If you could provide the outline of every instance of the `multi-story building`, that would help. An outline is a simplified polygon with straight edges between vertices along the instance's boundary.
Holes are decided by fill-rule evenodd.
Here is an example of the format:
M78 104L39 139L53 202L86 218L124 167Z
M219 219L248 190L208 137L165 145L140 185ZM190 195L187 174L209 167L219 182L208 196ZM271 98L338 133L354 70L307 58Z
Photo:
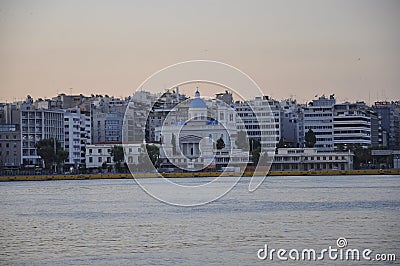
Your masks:
M371 146L373 147L384 146L383 140L382 137L382 131L381 120L377 112L375 112L372 108L368 107L366 111L371 120Z
M150 131L148 121L149 114L151 110L151 107L155 100L155 96L149 92L145 91L137 91L130 100L127 106L124 118L123 125L124 128L123 133L123 143L142 143L146 140L148 141L150 137Z
M179 87L172 91L169 90L161 95L154 103L151 108L147 121L146 126L146 142L156 142L155 129L162 126L167 116L176 116L176 112L183 113L187 113L187 104L183 103L188 98L183 94L179 94ZM182 110L185 106L186 110ZM181 120L182 118L176 118Z
M122 127L123 123L124 113L103 113L93 112L93 118L92 143L122 143Z
M38 154L35 145L39 140L54 138L61 143L61 147L64 147L64 112L61 110L35 109L32 98L28 97L21 107L20 123L21 129L21 138L22 148L21 163L24 165L37 165L42 166L42 159Z
M353 158L354 154L350 152L344 152L322 151L315 148L279 148L274 158L274 161L271 167L271 171L306 171L329 170L353 170Z
M372 145L371 134L371 118L365 107L365 104L357 103L347 103L337 104L334 105L334 144L336 148L339 145L360 144L363 148L367 148Z
M49 102L50 106L53 106L58 109L68 109L77 107L81 104L83 103L90 98L85 96L81 94L77 95L67 95L63 93L62 93L57 96L52 98L52 100L46 100Z
M300 105L298 105L294 99L286 99L288 100L281 101L280 104L283 111L283 115L281 121L282 128L281 129L281 137L285 144L291 147L303 147L304 141L304 136L303 115L303 111Z
M0 109L0 124L19 124L20 122L20 111L19 111L21 103L17 102L15 103L5 103Z
M389 149L393 149L400 148L400 102L390 102L384 101L382 102L375 102L373 109L375 111L379 114L381 120L382 132L386 132L384 137L382 134L382 142L387 139L387 145Z
M227 91L224 92L226 93L220 93L216 94L216 99L221 101L227 104L228 105L232 105L233 103L233 96L231 92Z
M279 141L281 137L281 119L283 115L279 102L269 98L267 95L262 97L257 97L251 100L243 102L235 102L235 107L238 117L238 129L247 132L248 137L260 141L262 148L270 150L275 149L276 145Z
M333 107L336 102L332 94L328 99L323 95L318 99L311 102L303 108L304 116L304 135L311 129L314 133L316 137L316 144L313 146L319 150L329 151L334 149L334 136L333 113Z
M21 132L18 124L0 124L0 168L12 168L19 167L21 163Z
M79 108L65 109L64 118L65 144L65 150L68 151L69 155L68 159L65 162L65 164L74 167L76 170L80 166L85 164L85 151L86 145L91 144L91 119L90 114L83 114Z

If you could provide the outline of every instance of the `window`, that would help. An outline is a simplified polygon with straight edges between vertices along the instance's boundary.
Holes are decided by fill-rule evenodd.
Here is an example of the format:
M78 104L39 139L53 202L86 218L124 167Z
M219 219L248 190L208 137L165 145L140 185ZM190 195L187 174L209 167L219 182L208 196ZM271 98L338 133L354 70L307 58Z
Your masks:
M101 154L102 153L102 149L98 149L98 153Z
M89 157L89 163L93 163L93 157Z
M89 149L89 154L92 154L92 149Z
M101 163L102 161L102 157L98 157L98 162Z
M107 163L111 163L111 157L107 157Z

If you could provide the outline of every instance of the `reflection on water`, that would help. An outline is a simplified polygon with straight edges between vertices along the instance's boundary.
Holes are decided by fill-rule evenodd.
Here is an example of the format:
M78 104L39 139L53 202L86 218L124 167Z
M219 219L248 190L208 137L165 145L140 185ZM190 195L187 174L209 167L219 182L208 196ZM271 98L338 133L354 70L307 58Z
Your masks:
M20 182L0 183L1 214L0 219L0 262L54 264L155 264L159 265L182 264L210 264L247 265L266 262L258 261L256 252L266 244L279 248L289 249L294 248L325 248L330 245L334 246L337 237L346 237L351 248L368 248L382 252L398 252L400 245L400 176L330 176L326 177L269 177L257 191L251 193L247 191L249 178L243 178L235 189L222 198L208 205L192 208L171 206L161 203L144 193L133 180L95 180ZM187 179L181 182L196 184L207 181L207 179ZM156 178L145 181L157 184Z

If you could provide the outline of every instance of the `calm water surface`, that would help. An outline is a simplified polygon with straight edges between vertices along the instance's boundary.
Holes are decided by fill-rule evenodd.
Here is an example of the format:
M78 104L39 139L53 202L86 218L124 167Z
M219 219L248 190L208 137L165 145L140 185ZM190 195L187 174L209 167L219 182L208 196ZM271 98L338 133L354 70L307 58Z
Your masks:
M384 253L396 253L398 264L400 260L400 176L356 176L300 177L269 177L256 192L251 193L247 191L249 179L245 178L226 196L208 205L192 208L171 206L160 202L147 195L133 180L97 180L18 182L0 183L0 264L104 264L203 265L208 264L239 265L269 265L272 261L262 261L257 258L257 251L266 244L272 248L299 249L309 248L320 249L335 246L337 237L346 237L349 248L370 249ZM205 179L185 179L186 183L201 183ZM145 181L157 184L157 179L150 179ZM335 262L323 261L327 264L339 264ZM356 265L364 265L365 261Z

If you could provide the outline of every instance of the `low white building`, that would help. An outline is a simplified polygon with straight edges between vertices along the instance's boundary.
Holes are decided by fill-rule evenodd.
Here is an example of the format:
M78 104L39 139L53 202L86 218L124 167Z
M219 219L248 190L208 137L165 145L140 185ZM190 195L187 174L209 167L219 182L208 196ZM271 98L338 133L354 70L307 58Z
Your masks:
M85 156L86 160L86 168L95 168L102 167L103 163L107 163L107 166L111 166L115 164L112 157L111 153L111 149L115 146L122 146L122 144L94 144L86 146L86 152ZM124 159L123 163L134 164L138 164L139 156L141 152L141 144L124 144Z
M353 160L354 154L350 152L337 152L321 151L315 148L279 148L275 156L274 161L271 168L271 171L303 171L326 170L353 170Z

